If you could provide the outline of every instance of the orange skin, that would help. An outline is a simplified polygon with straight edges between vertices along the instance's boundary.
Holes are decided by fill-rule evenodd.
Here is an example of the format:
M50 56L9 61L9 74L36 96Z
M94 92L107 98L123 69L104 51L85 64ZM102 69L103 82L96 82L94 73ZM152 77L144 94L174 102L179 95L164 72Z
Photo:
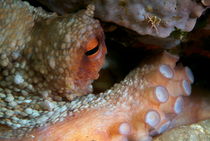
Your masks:
M120 141L125 138L119 134L118 130L119 124L129 119L130 114L126 111L122 109L118 109L119 111L110 116L105 116L101 113L106 113L106 109L100 109L100 111L94 110L86 111L80 114L77 114L73 117L67 117L64 122L57 123L44 129L38 129L27 136L29 137L24 138L23 141L49 140L56 141L87 141L91 140L102 141ZM185 108L181 114L174 118L173 123L170 128L176 127L181 125L194 123L202 120L210 118L210 114L208 111L210 104L207 108L202 106L206 106L204 97L197 98L198 95L205 92L197 87L194 93L193 92L193 97L185 97ZM135 132L136 133L135 129L128 135L136 137ZM31 138L32 134L35 138Z
M36 141L40 140L45 141L85 141L89 140L106 141L115 141L130 140L134 141L141 140L151 140L151 131L162 132L162 128L180 112L182 107L182 97L190 95L191 91L190 84L193 83L192 77L184 66L176 66L177 57L165 52L139 66L129 74L123 81L101 94L94 96L92 100L88 101L88 95L78 98L74 101L67 101L75 98L73 95L79 96L84 95L91 91L89 86L93 79L98 78L98 72L103 64L106 52L102 28L97 20L93 19L93 7L89 6L86 11L80 12L74 15L69 15L61 17L57 17L54 15L45 15L46 13L38 11L39 15L34 15L37 11L31 13L28 7L22 3L12 8L4 7L3 0L0 4L2 14L0 20L9 21L8 25L2 25L12 34L5 34L5 41L1 42L1 51L7 50L1 53L5 53L7 58L0 65L0 69L16 68L8 65L19 65L26 61L26 67L18 67L17 71L18 73L20 68L24 75L10 74L12 75L22 77L24 81L34 86L35 90L41 92L46 89L53 92L44 96L38 95L39 99L56 103L60 100L67 107L64 111L70 113L66 116L64 121L53 123L31 125L34 129L21 138L0 139L1 141L6 140ZM23 44L28 48L19 48L19 44L12 46L6 46L15 40L19 41L20 36L23 40ZM19 105L21 110L25 112L25 107L39 108L43 105L34 105L30 103L24 103ZM20 56L15 60L10 56L17 50L20 52ZM8 116L8 118L2 117L0 122L4 123L16 116ZM27 118L28 120L33 121L33 117L17 115L21 120ZM44 112L53 111L48 102ZM63 96L65 100L61 98L56 102L53 98L58 95ZM38 83L37 86L30 75L36 73L33 77L37 78ZM21 12L14 16L8 16L11 9L14 13ZM17 97L22 94L14 92L11 88L12 95ZM2 97L1 102L3 101L6 109L8 104ZM30 96L34 96L36 94L29 92ZM20 79L17 79L17 88L19 88L18 84ZM10 4L14 1L5 0ZM26 98L31 98L27 95L22 95ZM5 76L0 80L7 80ZM64 29L61 31L61 24ZM16 29L19 34L16 36ZM9 88L10 84L4 87ZM23 20L25 24L20 24ZM22 130L20 126L17 130ZM86 30L85 35L82 31ZM20 3L18 0L14 2ZM60 32L61 36L57 36ZM3 72L0 73L3 77ZM77 104L78 107L73 107ZM72 36L76 38L69 38ZM28 36L29 39L25 40ZM0 133L4 131L0 130ZM42 126L39 128L35 127Z
M127 113L122 111L111 116L103 116L101 113L105 111L103 110L99 111L93 110L77 114L73 117L67 117L65 121L57 123L43 129L38 129L28 135L20 141L36 141L41 140L45 141L49 140L56 141L90 141L88 140L105 141L113 140L120 141L124 139L118 132L118 127L121 122L123 122L126 117L128 117ZM173 120L173 125L171 125L171 128L186 124L194 123L195 122L209 118L210 118L210 114L207 111L210 106L205 108L198 104L197 104L199 100L201 104L205 100L200 99L200 100L195 97L187 97L185 107L183 112ZM203 90L197 89L193 95L198 95L203 92ZM109 139L111 135L113 139ZM3 141L10 141L8 140L0 140ZM132 134L134 133L129 133ZM196 99L196 103L195 102Z
M174 119L179 113L181 109L176 108L177 100L183 96L186 97L188 92L188 86L186 90L181 84L183 79L191 83L193 79L189 77L190 75L186 73L185 69L175 64L178 59L178 57L170 55L170 54L166 52L149 61L146 66L144 65L131 72L121 83L114 86L109 90L97 96L98 98L91 101L89 105L95 104L99 103L98 106L91 108L78 109L78 112L73 112L73 115L66 117L64 121L55 123L45 127L37 128L23 137L20 141L36 141L40 140L45 141L49 140L54 141L85 141L89 140L106 141L117 141L130 140L134 141L148 139L146 140L151 140L151 131L159 131L163 125L169 121ZM164 86L168 91L169 97L164 97L167 95L162 95L159 100L154 89L155 87L160 85ZM155 112L158 116L153 115L151 119L147 116L151 111ZM167 66L161 74L160 67L163 63ZM106 103L100 104L97 99L99 98L104 99ZM177 106L183 109L182 104ZM161 94L167 94L163 91L162 91ZM165 99L164 102L158 101ZM126 127L122 127L122 125L126 125ZM175 84L174 87L170 84Z

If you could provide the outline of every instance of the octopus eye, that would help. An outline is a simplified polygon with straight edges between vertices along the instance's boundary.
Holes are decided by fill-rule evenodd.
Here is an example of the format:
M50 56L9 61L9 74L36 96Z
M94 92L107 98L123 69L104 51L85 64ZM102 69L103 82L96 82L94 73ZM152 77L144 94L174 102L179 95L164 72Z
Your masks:
M86 46L86 50L85 55L89 57L90 58L96 58L94 57L98 56L99 52L99 45L97 39L93 38L95 39L90 40L87 44Z

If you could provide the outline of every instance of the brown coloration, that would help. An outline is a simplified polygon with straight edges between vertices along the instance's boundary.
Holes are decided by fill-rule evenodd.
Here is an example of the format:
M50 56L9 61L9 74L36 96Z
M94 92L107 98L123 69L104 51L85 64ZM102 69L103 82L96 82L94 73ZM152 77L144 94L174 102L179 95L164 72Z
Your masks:
M24 135L26 136L21 139L25 141L36 140L56 140L65 141L70 140L74 141L79 140L84 141L91 140L109 141L107 140L117 141L122 139L135 140L151 139L151 134L163 132L168 125L166 123L182 110L183 103L176 100L182 98L182 96L174 97L174 92L168 93L165 89L168 83L172 81L182 83L173 76L167 81L164 79L158 79L155 84L152 82L154 74L150 75L155 69L157 76L161 74L166 77L169 72L167 67L161 70L165 73L160 73L159 66L163 66L162 61L165 62L171 66L175 66L174 56L171 55L165 52L151 63L140 66L134 70L120 83L115 85L110 89L105 92L95 96L93 95L89 95L78 98L71 102L64 102L61 104L67 108L63 111L68 113L63 117L58 116L58 121L54 124L45 124L50 123L51 118L42 123L41 126L46 125L44 128L36 128L31 132ZM163 89L153 89L160 86L159 83L162 84L162 80L166 84L162 85ZM36 119L36 123L35 127L40 126L40 123ZM168 116L169 112L173 114L169 118ZM20 128L18 130L11 132L14 135ZM172 71L175 71L175 67L171 67ZM46 119L49 113L45 113ZM57 105L62 103L56 101ZM122 125L126 122L126 126ZM163 103L159 100L165 101ZM166 60L172 60L170 61L164 61ZM161 107L167 105L163 108ZM61 110L61 108L56 108ZM158 96L159 102L157 99Z
M175 66L178 58L165 52L158 57L148 63L138 67L134 70L121 82L105 92L98 95L89 94L72 100L75 96L83 95L89 91L91 80L98 78L97 74L103 63L104 56L106 52L104 41L103 33L98 21L93 19L93 6L88 6L86 11L81 11L75 14L60 17L55 15L48 14L43 11L34 8L25 3L13 0L8 0L0 2L1 18L0 31L2 36L0 49L1 59L0 70L1 68L0 99L1 108L0 111L0 136L6 140L19 140L23 141L36 140L57 140L61 141L70 140L102 140L141 140L145 139L149 140L152 132L161 132L163 127L173 116L168 117L168 113L176 114L180 112L183 105L182 100L183 92L176 98L174 91L167 92L169 83L177 82L177 85L169 87L173 90L173 87L183 90L182 80L177 76L185 76L182 71L176 72ZM68 102L61 99L56 95L65 96L72 101ZM186 81L192 81L186 75ZM54 99L50 99L52 94ZM185 89L189 88L187 84Z
M58 16L46 12L39 9L36 9L26 3L20 2L13 0L8 0L0 2L1 14L1 30L0 32L2 36L0 43L0 54L1 58L0 66L2 70L1 74L11 68L18 68L7 74L17 78L16 88L22 89L18 85L24 81L25 85L31 85L35 91L32 92L36 94L45 92L54 97L55 95L64 96L70 100L71 100L76 96L80 96L88 93L92 91L92 87L91 85L92 81L98 78L98 73L103 64L106 52L106 50L103 31L98 21L93 18L94 6L90 5L84 10L72 15ZM86 56L87 48L94 48L95 44L90 43L91 40L97 42L98 51L96 55ZM10 84L7 80L7 76L1 79L5 82L2 87L7 88ZM31 90L25 90L29 93L32 93Z

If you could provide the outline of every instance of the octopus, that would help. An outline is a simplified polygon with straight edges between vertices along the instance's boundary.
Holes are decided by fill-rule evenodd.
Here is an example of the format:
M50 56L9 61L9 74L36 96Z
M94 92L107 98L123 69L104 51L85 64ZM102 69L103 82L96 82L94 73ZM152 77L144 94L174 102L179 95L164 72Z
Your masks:
M91 83L99 77L99 71L104 63L106 48L103 30L98 20L93 18L94 12L94 5L88 5L86 10L82 10L76 13L59 16L53 13L49 13L39 8L32 7L28 3L15 0L6 0L0 2L0 96L0 141L18 140L25 141L36 141L40 140L63 141L124 141L128 140L135 141L150 141L154 135L163 133L171 125L172 121L176 116L181 114L184 104L185 98L191 95L191 85L194 81L194 77L190 68L176 63L180 58L165 51L152 58L147 60L129 73L123 80L104 92L97 94L92 94L92 87Z

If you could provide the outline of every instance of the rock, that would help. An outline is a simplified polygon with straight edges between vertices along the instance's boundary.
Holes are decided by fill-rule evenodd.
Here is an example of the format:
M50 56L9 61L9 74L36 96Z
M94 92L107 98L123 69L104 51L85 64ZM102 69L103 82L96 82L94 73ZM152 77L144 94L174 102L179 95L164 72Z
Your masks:
M75 2L74 0L37 0L50 8L52 10L61 14L76 11L80 9L90 3L93 3L96 7L95 16L106 22L112 22L125 27L134 31L142 35L150 35L164 38L169 36L176 28L185 31L189 32L194 28L197 18L201 16L201 15L205 9L202 4L203 3L206 7L208 0L202 1L202 3L198 3L196 1L188 0L160 0L156 1L148 0L150 1L140 0L107 0L106 1L100 0L93 0L83 1L85 0Z
M205 120L194 124L178 127L168 131L158 137L153 140L156 141L209 141L210 139L210 118L209 120Z

